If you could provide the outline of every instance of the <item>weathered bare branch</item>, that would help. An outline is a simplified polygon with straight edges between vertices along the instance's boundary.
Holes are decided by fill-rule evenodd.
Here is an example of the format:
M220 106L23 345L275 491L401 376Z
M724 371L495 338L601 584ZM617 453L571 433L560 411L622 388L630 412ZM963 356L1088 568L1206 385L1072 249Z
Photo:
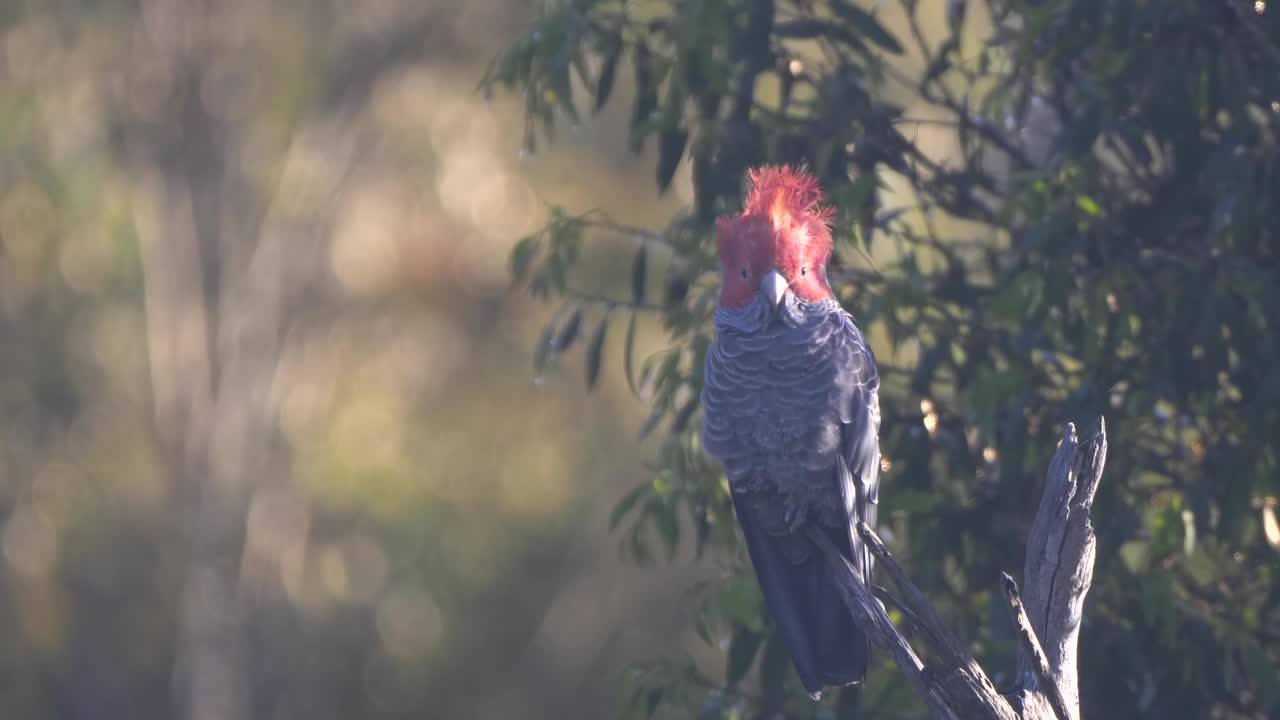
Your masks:
M1019 638L1020 651L1032 659L1037 683L1036 687L1045 693L1057 720L1069 720L1070 715L1061 692L1051 674L1048 661L1027 615L1015 581L1008 573L1002 573L1002 580L1013 623Z
M1077 665L1078 634L1083 612L1083 604L1092 580L1096 548L1096 542L1089 515L1105 462L1107 445L1104 419L1099 418L1097 433L1083 444L1078 440L1074 424L1068 424L1058 448L1051 460L1041 504L1031 529L1024 568L1025 605L1034 631L1041 642L1054 680L1064 697L1070 720L1079 720ZM1018 667L1021 678L1033 671L1032 659L1020 654Z
M949 630L923 593L910 579L904 570L873 530L865 523L859 522L856 528L857 532L889 574L902 596L901 601L919 621L922 632L939 654L939 660L929 666L929 678L950 709L960 718L995 718L1011 720L1018 717L1011 706L996 690L987 675Z
M1091 583L1096 543L1088 517L1105 462L1106 446L1105 426L1100 418L1098 433L1081 446L1070 423L1049 466L1043 498L1028 540L1025 579L1028 589L1026 606L1011 576L1003 574L1005 590L1019 637L1019 676L1023 683L1009 699L998 692L983 669L945 625L923 592L917 587L870 526L860 522L855 529L898 588L901 609L921 631L937 658L926 663L893 623L852 565L822 533L809 534L832 565L843 600L858 624L876 646L888 652L907 675L935 718L984 718L994 720L1079 720L1076 654L1084 598Z

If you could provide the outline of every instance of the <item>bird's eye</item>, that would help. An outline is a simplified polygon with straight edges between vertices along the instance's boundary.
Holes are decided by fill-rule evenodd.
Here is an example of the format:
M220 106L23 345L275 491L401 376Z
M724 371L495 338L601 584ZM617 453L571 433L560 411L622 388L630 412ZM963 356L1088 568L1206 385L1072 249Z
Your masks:
M744 267L740 270L741 277L745 279L748 278L749 273L748 272L748 268Z
M802 266L800 272L801 276L806 276L807 274L807 266Z

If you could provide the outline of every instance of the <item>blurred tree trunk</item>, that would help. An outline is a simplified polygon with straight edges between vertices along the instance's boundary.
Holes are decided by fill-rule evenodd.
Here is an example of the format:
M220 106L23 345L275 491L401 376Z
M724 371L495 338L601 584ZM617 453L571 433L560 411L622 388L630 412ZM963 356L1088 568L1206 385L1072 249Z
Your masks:
M254 231L252 220L263 210L239 172L231 130L210 114L201 93L215 53L208 25L216 6L201 1L159 0L144 4L143 12L153 23L149 58L173 78L159 124L126 125L125 152L134 176L135 218L142 250L148 347L157 430L178 488L175 523L188 533L187 576L182 590L174 682L175 718L237 720L253 716L246 634L247 605L241 574L251 476L269 468L275 438L271 386L277 367L283 323L280 242Z
M167 147L139 137L129 150L136 183L134 195L142 255L148 341L156 423L178 490L177 521L189 534L186 580L182 591L175 682L175 718L237 720L251 716L245 647L244 608L237 584L248 497L247 470L264 465L271 429L268 386L275 366L280 317L274 287L278 264L271 244L254 244L233 232L223 232L224 193L230 183L219 160L222 150L213 120L203 110L199 93L203 65L199 48L182 47L166 60L180 79L172 94L170 116L179 127L164 128ZM168 8L189 22L180 2Z
M328 237L359 141L358 115L378 77L421 54L436 13L424 10L389 34L358 39L340 52L321 103L288 143L274 187L263 193L240 169L249 129L211 114L203 93L208 73L223 52L214 36L218 4L204 0L150 0L141 10L151 23L150 63L166 68L172 82L163 111L148 119L122 122L123 151L134 178L134 210L142 251L146 321L155 421L179 498L175 522L188 533L187 574L182 594L173 685L175 717L190 720L237 720L275 713L285 687L252 687L272 661L249 648L255 596L264 581L279 583L283 549L258 547L248 526L251 504L274 488L290 498L287 448L279 440L276 403L284 339L298 305L313 302L324 273ZM307 217L297 209L324 209Z

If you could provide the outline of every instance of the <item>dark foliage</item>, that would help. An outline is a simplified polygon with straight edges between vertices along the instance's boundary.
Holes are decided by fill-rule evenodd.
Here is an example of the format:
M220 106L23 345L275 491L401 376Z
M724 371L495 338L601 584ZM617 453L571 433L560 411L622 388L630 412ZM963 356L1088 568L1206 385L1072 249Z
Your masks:
M1274 509L1280 466L1280 123L1280 8L1223 0L1179 0L1157 3L1089 0L902 2L894 23L850 1L686 0L670 4L558 1L523 42L496 60L486 80L526 93L529 144L563 118L577 121L573 74L605 104L622 61L634 67L632 147L656 135L658 190L665 190L684 162L692 172L694 206L661 234L623 228L598 215L557 214L544 234L519 243L512 262L537 295L569 298L571 325L580 303L661 315L671 349L644 363L637 380L654 406L644 433L663 433L657 476L624 500L612 517L637 559L647 559L652 536L671 551L689 529L700 551L736 553L725 482L697 445L698 390L716 289L709 222L740 202L743 170L762 161L805 163L817 173L837 210L834 279L842 301L869 333L883 367L884 512L898 552L989 668L1012 667L1014 643L998 599L999 571L1018 567L1044 467L1065 419L1106 414L1111 423L1111 459L1094 514L1101 550L1081 645L1084 716L1268 718L1279 712L1280 536ZM885 663L859 693L816 707L797 690L745 570L704 592L701 632L710 643L728 638L728 678L710 678L690 663L638 668L624 694L628 712L641 716L684 707L703 718L784 710L787 717L921 717L923 710ZM641 246L631 300L576 296L565 279L587 232L631 235ZM661 258L670 263L663 298L645 301L645 268ZM632 380L633 319L623 362ZM587 367L594 382L598 348Z

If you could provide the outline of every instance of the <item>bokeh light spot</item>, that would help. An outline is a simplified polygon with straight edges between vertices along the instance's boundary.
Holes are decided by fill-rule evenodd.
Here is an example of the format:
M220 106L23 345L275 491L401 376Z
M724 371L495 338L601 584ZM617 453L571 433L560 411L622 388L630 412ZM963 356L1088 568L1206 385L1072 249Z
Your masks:
M440 610L430 596L420 589L402 587L389 592L379 604L376 613L376 624L382 644L388 655L404 662L411 662L423 659L434 649L440 638L443 626Z
M33 578L45 577L53 568L57 558L58 540L54 526L44 514L30 505L20 505L10 516L5 524L0 543L6 561L13 570L22 575Z
M356 193L341 215L330 255L330 266L343 288L356 295L385 288L397 278L399 264L399 235L401 231L402 200L393 189L375 186Z
M356 534L343 541L341 548L348 578L347 596L350 601L355 603L366 604L372 601L382 589L386 581L389 569L387 558L381 546L366 535Z

